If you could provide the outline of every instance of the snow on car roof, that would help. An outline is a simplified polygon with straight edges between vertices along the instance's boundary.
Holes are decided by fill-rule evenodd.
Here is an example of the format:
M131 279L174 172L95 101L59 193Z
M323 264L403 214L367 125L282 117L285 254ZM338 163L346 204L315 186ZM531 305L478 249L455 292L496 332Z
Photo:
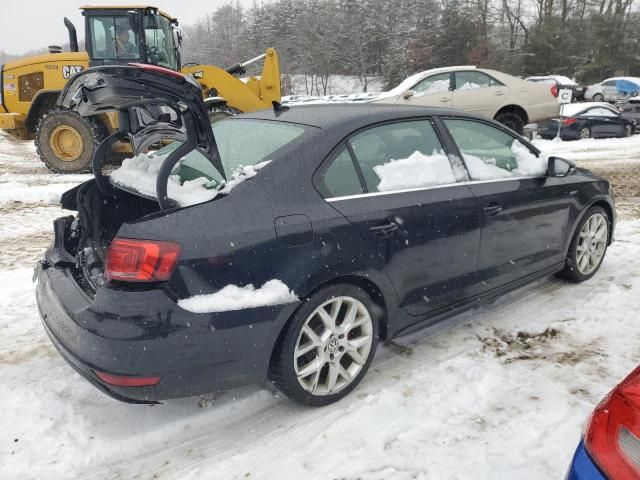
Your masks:
M581 103L564 104L561 115L564 117L568 117L576 115L590 108L595 107L601 107L609 109L612 111L617 111L609 103L603 102L585 102Z
M545 76L531 76L526 78L525 80L530 81L538 81L542 80L551 79L563 85L578 85L578 83L568 77L560 75L547 75Z
M599 83L602 83L613 80L624 80L632 82L637 84L640 85L640 77L626 77L622 76L624 77L611 77L606 79Z

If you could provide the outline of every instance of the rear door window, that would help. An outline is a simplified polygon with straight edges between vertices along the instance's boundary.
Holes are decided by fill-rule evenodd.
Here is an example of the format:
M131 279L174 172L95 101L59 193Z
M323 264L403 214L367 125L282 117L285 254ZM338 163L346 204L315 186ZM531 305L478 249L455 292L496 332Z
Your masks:
M463 178L466 174L463 167L454 168L444 150L430 121L425 120L387 124L369 129L352 137L349 141L361 172L368 192L379 192L428 187L438 185L451 184Z
M502 86L503 84L483 72L473 71L463 71L459 72L455 72L456 90L464 90Z
M444 122L451 135L459 148L472 180L506 179L511 177L532 176L545 176L547 169L547 163L545 159L539 156L527 146L511 135L497 128L482 122L458 119L445 119Z

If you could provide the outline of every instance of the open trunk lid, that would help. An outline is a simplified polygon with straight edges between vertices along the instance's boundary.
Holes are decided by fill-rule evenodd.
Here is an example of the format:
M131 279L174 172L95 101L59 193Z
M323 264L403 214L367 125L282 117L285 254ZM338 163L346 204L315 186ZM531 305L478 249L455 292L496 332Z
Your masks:
M94 178L64 193L61 202L63 209L77 211L79 215L60 218L54 222L55 242L45 255L44 266L68 268L85 291L91 296L105 281L104 268L108 247L123 223L136 220L162 210L175 208L175 203L167 196L167 183L173 167L183 156L196 149L201 153L204 161L209 161L224 179L225 174L198 83L191 78L173 71L146 65L141 65L95 67L79 73L67 84L58 101L61 106L78 111L83 117L117 111L119 129L103 141L96 149L92 163ZM177 146L162 160L155 187L157 198L143 196L114 187L102 172L104 160L112 145L119 140L130 142L136 156L152 145L172 140Z
M131 143L134 155L140 154L150 146L165 141L178 141L182 143L164 160L157 177L157 198L163 208L172 204L166 196L167 180L173 167L181 157L196 149L211 163L225 180L226 176L217 146L199 84L191 77L157 66L132 64L128 66L112 66L96 67L80 72L68 83L61 95L58 103L62 106L75 110L84 117L109 112L118 112L118 131L103 141L96 150L92 163L92 169L100 190L108 189L108 183L102 173L102 165L110 148L116 141L121 140Z

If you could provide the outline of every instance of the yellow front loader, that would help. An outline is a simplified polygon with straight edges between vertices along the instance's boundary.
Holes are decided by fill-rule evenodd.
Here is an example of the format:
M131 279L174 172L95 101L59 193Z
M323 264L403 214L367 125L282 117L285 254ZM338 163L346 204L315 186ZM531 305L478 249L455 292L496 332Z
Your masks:
M56 103L59 93L74 74L91 66L136 63L146 63L193 75L201 85L205 102L209 106L212 119L235 112L253 111L272 107L272 102L281 100L279 63L277 54L273 48L253 59L225 69L209 65L181 65L180 54L181 35L176 18L154 7L139 6L81 6L85 21L85 51L79 52L75 27L68 19L64 19L70 38L70 52L62 52L59 47L50 47L48 54L21 59L0 66L0 127L21 139L34 139L40 158L51 170L62 173L72 173L88 171L95 147L118 127L116 115L104 114L87 118L60 107ZM236 76L246 73L245 67L257 62L263 62L263 69L259 78L251 77L245 83ZM131 152L129 144L115 144L113 153L116 157Z

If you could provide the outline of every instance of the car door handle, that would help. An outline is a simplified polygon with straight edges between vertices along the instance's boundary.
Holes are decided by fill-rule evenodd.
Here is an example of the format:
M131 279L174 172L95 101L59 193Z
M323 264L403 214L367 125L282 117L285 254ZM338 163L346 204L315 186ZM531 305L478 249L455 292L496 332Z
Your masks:
M505 92L501 91L498 91L494 92L494 95L497 96L501 96L505 95Z
M388 223L383 225L371 227L369 229L372 233L378 236L383 238L387 238L391 236L399 227L397 223L393 222Z
M449 102L450 100L450 98L448 97L444 97L440 99L440 102Z
M491 203L485 207L483 209L484 212L491 216L495 216L496 215L502 210L502 206L494 202Z

